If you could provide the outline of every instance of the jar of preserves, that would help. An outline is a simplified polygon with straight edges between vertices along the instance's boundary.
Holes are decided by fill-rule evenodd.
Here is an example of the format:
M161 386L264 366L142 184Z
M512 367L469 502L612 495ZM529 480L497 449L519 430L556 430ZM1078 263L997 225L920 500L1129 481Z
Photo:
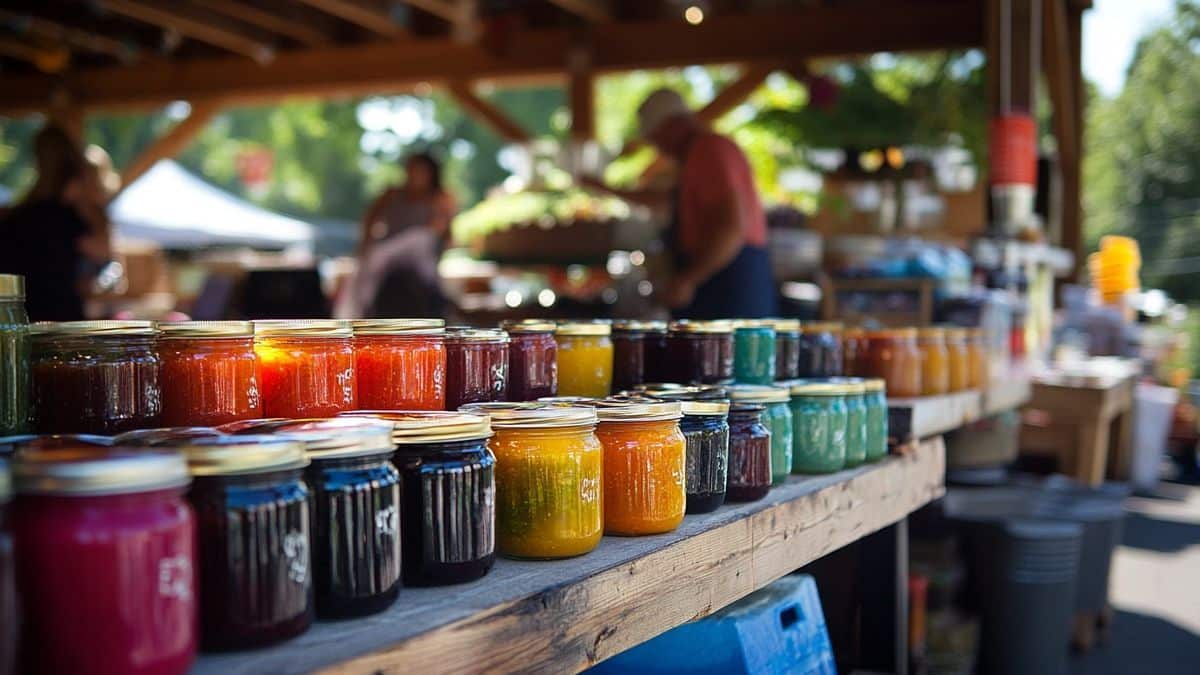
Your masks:
M257 358L255 353L253 325L247 321L184 321L160 323L159 357L161 361L162 407L160 423L167 427L216 426L235 421L262 417Z
M349 416L378 418L393 424L393 441L397 447L393 460L401 476L401 496L402 576L405 586L437 586L471 581L485 576L494 564L496 547L496 498L495 458L486 445L491 433L487 416L459 412L412 412L356 411Z
M446 403L446 353L444 320L438 319L365 319L352 322L357 405L363 408L391 410L444 410Z
M867 416L866 387L866 380L862 378L832 378L833 382L844 387L844 398L847 412L846 453L845 468L857 467L867 460L867 449L869 441L869 424Z
M467 403L501 401L506 400L508 388L509 338L505 331L494 329L475 329L457 327L448 329L446 335L446 408L456 410Z
M799 378L819 378L839 376L843 373L843 357L841 335L842 325L834 322L812 322L801 325L799 368Z
M259 362L260 382L263 416L270 418L310 418L329 417L357 407L356 380L351 326L347 322L332 320L268 320L255 322L255 349Z
M686 513L691 514L712 512L724 504L728 473L729 436L727 391L722 387L708 385L686 386L657 384L640 387L641 394L656 399L680 402L682 415L680 427L686 441Z
M775 381L781 381L794 379L799 377L801 340L800 325L799 319L775 319L770 321L776 332L775 355Z
M17 497L13 504L12 532L23 611L22 672L33 674L71 673L77 675L103 674L160 675L186 672L194 659L197 641L195 520L182 495L189 481L184 459L175 453L82 446L44 450L25 446L14 458L12 469Z
M948 383L950 392L959 392L969 389L971 384L971 364L967 341L967 330L962 328L946 328L944 333L948 359Z
M967 331L966 343L968 360L968 388L975 389L983 389L987 387L989 382L989 359L987 339L983 330L978 328L974 328Z
M644 365L643 382L664 382L669 380L668 363L668 324L663 321L644 322L643 352L644 356Z
M885 384L883 380L875 378L868 378L863 381L864 387L864 403L866 407L867 433L866 461L871 462L884 458L888 453L888 410L885 391Z
M845 400L846 390L844 386L828 382L798 380L791 383L790 390L792 411L794 420L793 473L806 474L830 473L842 470L846 465L847 451L848 411Z
M16 659L18 635L20 624L16 591L16 571L12 540L8 515L8 505L12 497L11 482L8 463L0 458L0 673L17 673Z
M727 501L736 502L756 501L766 496L771 488L773 471L772 464L771 432L764 419L766 408L763 404L749 403L733 403L729 412L730 442L729 475L726 496Z
M501 327L510 335L507 400L517 402L534 401L543 397L556 396L558 390L557 345L555 338L555 323L548 321L529 320L525 321L504 322Z
M646 371L648 366L646 342L653 336L665 336L666 326L665 322L648 322L629 320L614 321L612 332L613 352L613 377L612 388L614 392L627 391L646 382Z
M28 317L24 304L25 294L24 277L11 274L0 274L0 436L23 434L29 432L30 414L30 354ZM2 669L4 663L0 663L0 672L9 672Z
M866 331L860 328L845 328L842 333L843 366L842 373L847 376L863 376L870 373L871 369L869 361L869 346L866 336Z
M775 386L736 385L730 388L730 397L733 402L759 404L765 406L763 420L771 434L772 484L777 485L785 482L791 470L793 449L793 418L790 408L790 396L788 387Z
M160 374L160 359L155 345L158 331L150 321L78 321L57 323L40 323L32 325L32 405L33 431L43 434L67 434L74 433L112 435L135 429L160 426L162 393Z
M867 334L869 348L870 376L885 379L888 396L900 398L916 397L921 395L921 365L920 352L917 345L917 330L913 327L872 331Z
M769 385L775 381L776 370L775 366L776 340L775 330L772 324L763 320L739 320L732 323L735 327L734 340L734 380L740 384Z
M187 496L196 513L200 588L204 590L200 600L201 645L204 650L233 650L267 645L299 635L308 629L314 618L310 522L311 494L301 475L308 462L301 444L287 438L263 435L225 436L162 442L157 447L171 447L184 455L194 482Z
M670 324L667 340L666 369L665 378L653 378L660 381L688 384L720 384L733 382L734 373L734 346L733 325L728 321L675 321Z
M613 381L614 345L611 338L612 326L607 322L568 322L558 324L556 335L559 382L558 394L562 396L577 396L603 398L610 394Z
M662 533L674 530L682 521L686 506L686 441L680 429L681 405L675 402L608 402L598 402L599 425L596 433L603 446L603 510L605 533L630 536Z
M944 329L935 327L918 329L917 341L921 363L921 392L923 396L935 396L944 394L948 392L950 383L949 360Z

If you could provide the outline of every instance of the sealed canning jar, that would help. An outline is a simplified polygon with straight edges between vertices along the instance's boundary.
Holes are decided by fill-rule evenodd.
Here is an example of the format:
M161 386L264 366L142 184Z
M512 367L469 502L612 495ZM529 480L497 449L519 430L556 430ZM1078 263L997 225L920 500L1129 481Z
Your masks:
M444 321L440 319L370 319L352 321L355 376L357 391L357 405L363 408L393 410L443 410L446 402L446 354Z
M842 333L843 366L842 371L845 376L863 376L870 373L869 352L869 344L864 330L860 328L845 328Z
M25 293L23 276L0 273L0 436L26 433L29 429L30 415L30 355L28 317L24 305Z
M921 367L921 392L923 396L932 396L944 394L949 391L950 378L949 365L949 355L947 350L945 329L936 327L918 328L917 342L920 355Z
M559 378L558 395L601 398L610 395L613 381L614 347L611 337L611 325L606 322L566 322L558 324L556 335L558 347L557 357Z
M200 588L204 591L200 599L201 647L209 651L257 647L289 638L308 630L314 617L310 525L311 494L301 475L308 462L300 443L276 436L246 435L188 439L160 445L178 450L186 457L193 481L188 498L196 512Z
M986 337L983 330L978 328L972 328L967 331L968 379L968 388L977 389L983 389L989 384L989 357Z
M770 321L776 331L775 356L775 380L780 381L793 379L799 377L801 340L801 325L798 319L775 319Z
M401 476L401 522L403 583L408 586L434 586L471 581L485 576L494 564L496 539L495 484L495 458L485 445L491 434L487 416L457 412L402 412L356 411L353 416L383 419L393 424L393 441L397 446L393 460Z
M794 421L794 439L792 472L804 474L830 473L839 471L846 466L847 448L848 412L845 400L846 387L834 383L797 380L790 383L791 404Z
M867 430L866 462L876 461L886 456L888 452L888 411L885 390L885 383L880 379L865 379L864 384L864 401L866 408Z
M668 323L661 321L644 322L643 352L644 356L644 363L643 382L664 382L669 380L668 363Z
M801 378L817 378L838 376L842 374L843 362L841 335L842 324L828 322L803 323L801 330L799 367L798 371Z
M257 358L255 354L253 324L245 321L185 321L160 323L159 357L161 361L162 407L160 423L165 426L215 426L235 421L262 417Z
M647 341L665 336L666 326L665 322L648 322L627 320L613 322L612 339L614 348L613 361L613 377L612 388L614 392L629 390L647 381L646 373L650 365L647 358Z
M917 330L913 328L899 328L873 331L868 333L870 369L869 376L885 379L888 396L902 398L921 396L921 373L920 352L917 345Z
M680 426L686 442L686 512L690 514L712 512L724 503L728 472L729 436L727 391L723 388L714 386L686 386L648 385L640 388L640 393L653 398L680 402L682 415Z
M556 396L558 389L557 344L555 338L555 323L548 321L526 320L505 322L500 326L510 335L507 400L516 402L533 401L543 397Z
M861 378L833 378L834 382L844 387L847 413L846 448L846 468L852 468L863 464L867 458L867 449L869 441L869 422L867 416L866 387L866 380Z
M688 384L719 384L732 382L734 375L734 340L732 324L728 321L677 321L671 323L667 339L666 370L663 378L653 378L660 381Z
M18 632L20 625L16 592L16 574L12 540L8 515L8 505L12 497L10 473L7 462L0 458L0 673L16 673L16 655Z
M32 414L34 432L46 434L77 433L111 435L135 429L160 426L161 396L160 361L155 344L158 331L150 321L80 321L57 323L40 323L32 325Z
M475 329L457 327L446 330L446 407L452 411L465 404L476 402L505 401L508 392L509 338L505 331L493 329Z
M948 381L949 391L954 392L963 391L970 388L971 380L971 360L967 343L968 334L966 329L960 328L947 328L944 333L948 359Z
M734 380L742 384L768 385L774 382L776 370L775 364L776 344L775 329L771 323L761 320L740 320L732 322L735 328L734 339Z
M727 501L744 502L755 501L767 496L772 484L772 465L771 432L764 419L766 409L763 404L737 402L731 405L729 416L730 436L729 473L726 497Z
M352 330L347 322L333 320L270 320L255 322L255 349L259 362L263 416L270 418L301 418L328 417L356 407L356 384L353 347L351 342Z
M623 402L607 401L598 403L599 424L597 434L603 446L603 488L605 533L621 535L648 535L674 530L682 521L686 506L686 442L679 425L681 404L673 402Z
M166 675L186 672L193 660L197 641L195 520L182 495L189 481L184 459L174 453L81 446L47 450L25 447L14 458L12 470L17 495L12 511L13 543L18 554L17 575L23 610L22 672L40 675L67 673L82 675L98 674Z
M765 406L763 421L771 432L772 484L777 485L785 482L791 470L793 449L793 418L790 408L789 388L785 387L746 385L736 385L730 388L730 397L734 403L751 403Z

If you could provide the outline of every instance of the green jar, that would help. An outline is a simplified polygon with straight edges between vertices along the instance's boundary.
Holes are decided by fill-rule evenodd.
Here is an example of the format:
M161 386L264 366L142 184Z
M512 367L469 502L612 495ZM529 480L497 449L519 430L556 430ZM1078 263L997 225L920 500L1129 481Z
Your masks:
M846 461L846 467L851 468L863 464L866 460L867 448L869 441L865 387L864 381L853 378L847 378L843 383L847 390L845 401L847 409L847 425L846 442L847 446Z
M881 379L865 379L864 384L865 389L864 400L866 408L867 430L866 461L871 462L880 460L888 454L888 410L885 391L885 381Z
M744 320L735 322L734 347L734 380L740 384L770 385L775 381L776 367L775 361L776 349L776 335L774 327L768 323L761 321Z
M848 412L846 404L847 385L811 380L794 380L789 382L791 411L794 419L792 472L804 474L832 473L845 468L847 457L847 442Z
M30 404L31 374L28 318L24 305L25 293L24 278L18 275L0 274L0 437L28 433L30 420Z
M793 463L793 439L794 421L790 406L789 390L785 387L753 385L734 385L728 388L730 397L734 402L761 404L765 406L763 421L771 432L772 485L777 485L786 481Z

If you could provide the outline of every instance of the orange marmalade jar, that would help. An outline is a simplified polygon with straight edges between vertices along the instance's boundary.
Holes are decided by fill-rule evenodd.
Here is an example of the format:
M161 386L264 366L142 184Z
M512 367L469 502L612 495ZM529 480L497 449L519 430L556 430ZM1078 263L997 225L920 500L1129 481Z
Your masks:
M352 321L357 406L374 410L444 410L446 397L445 386L446 357L445 324L442 319L369 319Z
M968 388L983 389L988 385L989 379L988 352L985 335L982 329L974 328L967 330L966 344L968 359Z
M597 404L598 423L597 434L603 447L603 509L605 533L617 535L648 535L673 531L683 520L686 504L686 442L679 425L682 414L679 402L628 402L602 401Z
M944 329L932 327L918 329L917 342L920 354L921 364L921 391L923 396L934 396L944 394L949 391L949 356L946 345Z
M970 387L970 359L967 343L967 330L962 328L946 328L945 333L945 340L948 358L948 377L949 391L954 392L964 391Z
M254 327L249 321L182 321L160 323L159 349L161 396L161 426L168 427L217 426L231 422L262 417L262 407L257 360L254 347Z
M883 378L886 383L887 396L901 398L921 396L921 371L920 354L917 344L917 330L913 328L897 328L867 332L869 373L860 373L860 375Z
M356 409L356 388L353 347L351 343L352 329L347 322L335 320L269 320L255 322L255 347L260 369L263 416L270 418L316 418L336 416L340 412Z

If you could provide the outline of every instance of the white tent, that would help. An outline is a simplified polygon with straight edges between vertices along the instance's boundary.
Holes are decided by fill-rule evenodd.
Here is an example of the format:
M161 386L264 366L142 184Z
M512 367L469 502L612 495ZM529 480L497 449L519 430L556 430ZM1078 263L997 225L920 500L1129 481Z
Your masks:
M276 249L297 246L312 248L316 229L310 224L260 208L206 182L170 160L162 160L123 191L110 206L109 213L117 237L155 242L164 248L191 249L213 246L246 246Z

